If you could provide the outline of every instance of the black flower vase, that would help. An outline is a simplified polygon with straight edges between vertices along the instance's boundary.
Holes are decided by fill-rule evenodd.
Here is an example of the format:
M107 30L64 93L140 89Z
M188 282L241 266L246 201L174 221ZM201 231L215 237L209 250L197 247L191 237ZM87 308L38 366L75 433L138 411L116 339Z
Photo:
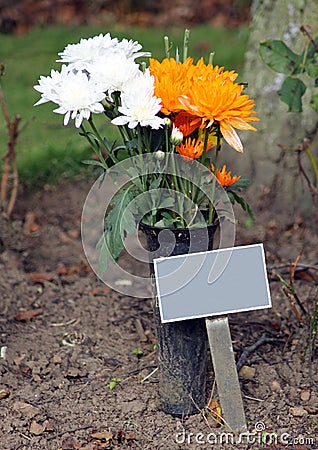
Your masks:
M149 254L149 262L153 291L153 307L155 322L159 376L159 393L161 408L164 412L179 417L199 413L206 403L206 383L207 351L208 343L205 323L205 319L195 319L166 323L161 322L159 307L155 284L153 258L172 256L212 250L214 234L219 225L211 225L204 228L167 229L153 227L140 223L139 228L146 237L147 247Z

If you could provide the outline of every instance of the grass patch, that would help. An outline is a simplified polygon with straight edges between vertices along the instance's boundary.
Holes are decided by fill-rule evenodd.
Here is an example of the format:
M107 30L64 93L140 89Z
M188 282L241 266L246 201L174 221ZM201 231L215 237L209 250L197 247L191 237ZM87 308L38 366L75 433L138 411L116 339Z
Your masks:
M105 29L89 26L70 28L55 26L41 29L36 27L23 36L2 35L0 63L4 64L6 74L2 79L2 84L11 117L19 113L22 117L22 127L25 122L30 121L27 127L19 137L17 146L19 175L23 183L30 185L38 185L48 181L52 182L62 176L72 176L78 173L82 167L81 160L89 158L91 151L84 139L79 136L72 123L67 127L63 127L63 116L51 112L56 105L46 104L34 108L33 104L41 97L33 88L40 75L49 75L51 68L60 69L60 64L55 62L58 53L69 43L76 43L80 39L108 32L119 38L125 37L137 40L142 44L144 49L152 52L153 57L160 59L164 58L163 37L166 33L175 44L182 48L183 28L173 28L168 30L140 29L133 28L129 29L118 26L109 26ZM193 56L195 60L202 56L207 60L210 51L215 51L214 64L224 65L226 69L242 70L248 32L245 26L239 29L214 28L210 24L191 28L189 55ZM6 151L7 133L2 115L0 115L0 157ZM115 131L110 132L115 136Z

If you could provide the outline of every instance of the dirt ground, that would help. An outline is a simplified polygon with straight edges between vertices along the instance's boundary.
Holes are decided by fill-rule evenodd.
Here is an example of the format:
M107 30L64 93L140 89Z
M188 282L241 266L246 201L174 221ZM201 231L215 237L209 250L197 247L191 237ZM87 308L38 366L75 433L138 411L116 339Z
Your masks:
M82 206L90 186L84 181L54 187L46 186L41 192L21 192L13 218L9 221L2 216L0 222L0 450L115 449L171 450L180 449L318 449L318 381L317 344L313 339L308 320L297 304L293 308L276 275L277 271L289 280L289 264L303 251L295 276L294 286L303 307L312 315L318 295L318 243L317 222L309 225L300 218L286 222L268 212L256 213L258 220L253 228L238 227L236 245L264 242L273 305L272 309L230 315L230 322L233 344L237 359L264 335L267 341L247 354L240 376L240 381L250 440L225 441L226 426L216 428L212 420L207 421L202 413L180 419L172 417L160 411L156 368L154 328L150 300L125 296L98 282L86 263L80 236L80 221ZM209 393L218 402L212 364L208 364ZM137 268L146 273L147 265Z

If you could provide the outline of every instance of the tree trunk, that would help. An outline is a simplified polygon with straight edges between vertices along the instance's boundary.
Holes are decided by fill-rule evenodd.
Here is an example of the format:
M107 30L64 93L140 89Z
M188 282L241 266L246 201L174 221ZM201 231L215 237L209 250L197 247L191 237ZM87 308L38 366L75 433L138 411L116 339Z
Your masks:
M304 138L308 136L312 141L311 147L316 156L318 155L318 135L317 131L318 115L309 105L312 89L308 87L303 100L303 113L289 113L287 105L281 102L277 93L281 86L284 76L275 72L266 66L259 56L260 43L269 39L278 39L282 40L297 53L301 52L306 41L300 30L301 25L307 24L312 26L312 31L314 38L318 33L317 27L318 19L318 2L310 0L254 0L250 33L243 78L248 84L248 93L256 102L256 109L261 120L257 127L259 131L242 134L242 139L244 143L244 153L238 164L240 172L251 177L253 183L249 195L252 206L269 209L273 212L281 212L289 214L297 213L310 216L312 211L312 201L311 194L304 177L299 171L296 151L287 149L294 149L302 143ZM309 175L313 180L306 154L302 154L302 160ZM308 85L308 79L314 84L314 80L307 77L304 82Z

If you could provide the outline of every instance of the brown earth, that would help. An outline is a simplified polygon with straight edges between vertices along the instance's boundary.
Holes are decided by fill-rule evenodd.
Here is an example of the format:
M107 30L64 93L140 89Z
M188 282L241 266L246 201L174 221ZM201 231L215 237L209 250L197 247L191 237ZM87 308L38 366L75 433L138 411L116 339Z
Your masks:
M296 273L294 285L302 306L312 315L318 297L317 254L318 238L317 229L298 218L287 223L267 212L256 214L259 222L252 228L238 227L237 245L258 242L264 242L273 304L272 309L231 315L230 322L233 344L237 359L264 335L269 339L247 356L240 380L249 433L257 427L254 443L223 444L218 433L227 432L226 427L215 428L212 419L208 425L203 413L181 419L172 417L159 410L157 373L151 374L156 367L154 330L150 300L130 297L118 293L97 281L87 265L81 244L80 221L82 206L89 189L89 184L81 182L53 187L47 186L41 192L21 192L13 219L9 221L2 216L0 222L0 450L115 449L246 449L318 449L318 382L317 345L313 338L313 323L310 331L309 322L297 304L293 307L276 276L276 270L289 280L289 264L303 251ZM214 378L211 362L208 371L209 393L218 402L217 388L212 389ZM139 265L138 272L147 273L147 266ZM110 383L114 378L119 379L111 390ZM185 429L185 443L181 433Z
M48 26L56 23L74 27L84 24L91 24L100 25L110 21L127 25L135 25L147 27L157 26L162 27L177 25L182 26L187 26L209 22L215 25L223 25L229 27L236 27L249 21L251 0L176 0L172 2L161 0L115 0L92 1L82 0L1 0L0 5L0 33L9 33L24 34L31 26Z

